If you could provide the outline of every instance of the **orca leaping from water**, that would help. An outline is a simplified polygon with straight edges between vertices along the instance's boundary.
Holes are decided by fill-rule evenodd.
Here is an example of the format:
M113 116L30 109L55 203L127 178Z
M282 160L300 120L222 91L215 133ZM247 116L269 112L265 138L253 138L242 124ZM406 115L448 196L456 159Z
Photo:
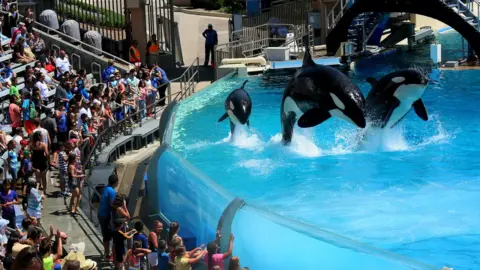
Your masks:
M218 122L222 122L224 120L228 117L230 122L231 133L233 137L235 126L240 125L245 125L246 123L249 128L249 117L251 113L252 108L252 104L251 99L248 93L243 89L248 81L247 79L242 85L241 88L235 90L229 94L225 101L225 113L219 118Z
M295 123L298 121L298 126L302 128L312 127L320 124L333 116L347 121L361 128L365 127L365 119L363 110L365 101L364 97L357 86L352 82L350 78L338 70L328 66L318 65L313 61L309 51L308 42L305 42L306 46L302 67L298 70L288 84L284 91L281 108L282 142L287 145L291 142Z
M366 99L366 116L367 120L373 127L386 128L391 128L398 124L406 115L413 106L415 113L423 120L427 122L428 118L427 110L421 98L424 93L428 83L428 79L419 71L412 69L407 69L390 73L378 80L369 77L367 81L371 84L372 88Z

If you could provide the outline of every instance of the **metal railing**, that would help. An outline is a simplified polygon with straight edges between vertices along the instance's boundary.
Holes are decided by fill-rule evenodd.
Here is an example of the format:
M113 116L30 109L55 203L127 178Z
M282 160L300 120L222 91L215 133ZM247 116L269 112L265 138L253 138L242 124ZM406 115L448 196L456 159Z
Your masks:
M34 20L34 30L43 32L47 35L57 35L64 39L67 42L77 49L83 51L86 49L90 50L94 52L100 50L95 47L78 40L75 40L76 45L68 41L72 41L71 37L64 33L49 27L38 22ZM102 55L108 59L114 60L115 62L126 66L130 69L131 64L123 59L119 57L106 52L101 50L102 51ZM8 12L2 11L0 9L0 14L8 15ZM60 47L56 45L51 46L52 49L57 48L60 50ZM23 19L23 15L19 14L19 18ZM78 44L80 44L81 48L78 47Z
M92 174L94 166L98 163L98 158L104 143L106 147L111 144L111 140L115 133L123 132L130 127L130 123L137 119L137 123L140 128L142 125L142 121L140 117L143 112L141 110L137 110L137 112L129 115L123 119L108 126L98 133L96 140L93 146L85 156L82 162L83 167L86 173L84 188L88 190L84 196L81 206L88 207L85 212L88 213L89 218L96 226L98 223L96 215L98 208L98 203L102 195L96 189L89 179ZM195 92L195 88L199 80L199 60L197 57L190 67L186 69L181 76L171 81L160 86L159 88L167 86L166 96L145 107L144 112L153 111L152 114L153 119L157 119L165 107L159 108L159 104L167 101L169 103L175 100L177 101L187 98ZM180 83L180 91L172 94L172 83Z
M60 20L64 21L70 19L78 21L82 29L88 30L94 30L98 32L103 36L116 41L124 40L127 37L125 27L127 21L125 15L124 1L96 0L53 0L54 9L57 13Z
M344 11L348 6L351 1L352 0L338 0L331 10L328 12L326 17L327 29L329 31L335 27L336 23L342 18Z
M221 66L222 60L228 58L241 58L265 55L265 47L290 47L291 54L297 54L303 50L303 37L307 34L310 46L313 49L314 40L313 29L311 25L306 26L304 25L299 26L287 25L292 27L294 35L293 39L283 38L273 38L268 36L269 32L262 28L279 25L285 26L285 24L265 24L251 29L244 29L236 31L233 34L238 36L240 39L227 43L217 45L214 49L215 57L215 65L216 73L219 66ZM244 33L250 37L244 37L243 33ZM253 37L257 34L257 38ZM296 46L292 44L296 42Z
M306 15L311 9L311 0L300 0L298 1L289 2L284 4L276 5L266 9L260 10L258 14L251 16L244 17L242 20L242 27L246 28L255 26L267 23L273 18L277 18L280 22L288 24L301 25L306 23Z

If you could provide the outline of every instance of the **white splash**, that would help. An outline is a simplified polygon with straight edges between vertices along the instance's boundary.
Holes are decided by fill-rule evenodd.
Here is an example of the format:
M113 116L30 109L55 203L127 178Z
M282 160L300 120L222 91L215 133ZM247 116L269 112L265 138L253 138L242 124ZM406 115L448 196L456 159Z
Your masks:
M244 148L248 149L257 150L257 151L262 150L265 144L266 143L262 142L258 135L251 130L251 132L249 132L245 126L237 125L234 130L234 132L233 137L231 133L230 132L229 137L228 137L223 140L224 141L231 141L232 145L233 145L239 148Z

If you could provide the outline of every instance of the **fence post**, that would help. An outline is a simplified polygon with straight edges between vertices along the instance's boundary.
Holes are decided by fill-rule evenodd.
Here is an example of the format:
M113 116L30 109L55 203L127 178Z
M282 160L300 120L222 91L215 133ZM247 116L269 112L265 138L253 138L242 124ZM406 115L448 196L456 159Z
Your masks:
M171 101L171 83L168 83L167 91L168 97L168 103L172 102Z

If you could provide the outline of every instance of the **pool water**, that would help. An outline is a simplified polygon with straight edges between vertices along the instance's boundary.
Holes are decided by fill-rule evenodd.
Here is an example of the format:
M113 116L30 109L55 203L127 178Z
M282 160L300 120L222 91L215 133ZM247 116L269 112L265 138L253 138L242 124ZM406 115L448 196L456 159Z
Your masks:
M308 129L296 129L292 144L286 148L281 144L280 105L284 88L289 77L250 77L246 88L252 99L251 129L238 129L231 139L228 121L217 123L217 119L224 113L224 100L231 91L240 86L244 79L236 78L225 80L181 103L178 109L173 133L172 146L190 162L232 193L243 198L249 203L332 232L439 267L448 266L457 269L480 269L480 211L478 205L480 194L480 155L478 103L480 99L480 78L478 71L443 71L439 82L428 86L423 98L431 120L423 122L412 110L397 127L389 131L372 130L365 141L359 142L357 138L358 128L338 119L331 119L316 127ZM420 66L425 63L424 51L413 54L395 55L375 60L375 64L359 64L350 75L366 96L371 86L364 81L367 76L379 77L395 69L415 65Z

